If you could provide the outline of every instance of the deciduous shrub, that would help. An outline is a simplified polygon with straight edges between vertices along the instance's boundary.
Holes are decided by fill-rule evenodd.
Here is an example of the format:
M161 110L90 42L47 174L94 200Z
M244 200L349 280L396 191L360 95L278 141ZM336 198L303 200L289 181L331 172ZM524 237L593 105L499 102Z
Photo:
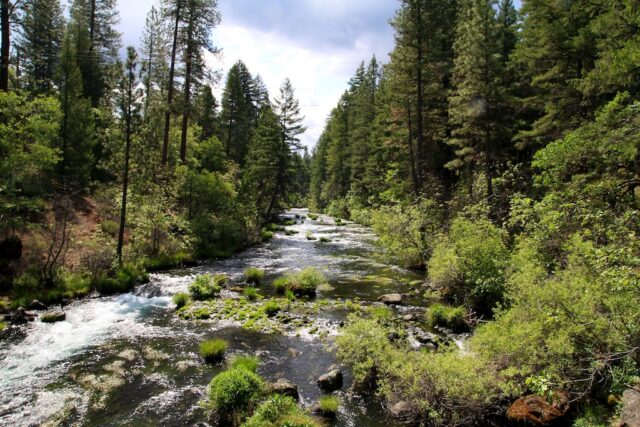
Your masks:
M508 250L503 240L503 232L486 219L471 220L463 218L458 218L453 221L448 234L440 237L433 250L433 255L428 264L429 278L438 289L456 303L464 303L479 313L485 315L491 315L494 307L503 299L505 280L505 270L509 256Z

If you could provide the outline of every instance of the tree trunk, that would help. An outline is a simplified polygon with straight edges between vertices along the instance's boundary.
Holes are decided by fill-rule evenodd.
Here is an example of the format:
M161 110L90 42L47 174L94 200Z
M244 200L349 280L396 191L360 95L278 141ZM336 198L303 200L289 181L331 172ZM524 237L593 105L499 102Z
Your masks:
M424 173L425 150L424 141L424 125L423 120L424 100L423 96L424 88L422 69L423 65L422 26L422 8L419 0L416 2L418 10L413 12L417 14L417 40L416 87L417 92L416 101L416 107L417 121L416 125L417 139L417 144L416 151L418 188L421 187L422 180Z
M193 29L194 11L192 5L192 9L190 12L187 39L187 51L185 57L186 66L185 69L184 105L181 136L180 155L180 159L183 164L186 162L187 138L189 117L190 117L190 98L192 75L193 38Z
M120 219L120 225L118 238L117 253L118 261L119 265L122 265L122 253L124 241L124 234L126 223L127 194L128 190L129 169L131 138L131 130L132 112L131 107L133 100L133 78L130 73L128 84L127 97L126 130L125 131L126 142L125 151L125 160L123 174L123 180L122 201Z
M165 114L165 120L162 153L162 165L166 166L168 159L168 151L170 128L171 115L173 106L174 88L175 67L177 48L180 19L180 13L182 1L178 0L176 8L175 23L174 28L172 50L169 75L169 81L166 111Z
M408 133L408 140L407 140L409 156L409 160L411 169L412 185L413 189L416 199L420 196L419 190L418 177L417 178L415 158L413 146L413 134L412 130L411 109L410 102L407 101L407 107Z
M10 7L9 0L1 0L0 7L0 24L2 28L1 31L1 40L2 44L0 54L0 91L8 92L9 69L10 47Z
M91 0L90 20L89 27L89 41L90 39L89 52L88 87L84 90L89 93L91 99L92 107L96 108L98 105L98 95L95 91L94 84L94 68L95 37L96 15L96 0Z

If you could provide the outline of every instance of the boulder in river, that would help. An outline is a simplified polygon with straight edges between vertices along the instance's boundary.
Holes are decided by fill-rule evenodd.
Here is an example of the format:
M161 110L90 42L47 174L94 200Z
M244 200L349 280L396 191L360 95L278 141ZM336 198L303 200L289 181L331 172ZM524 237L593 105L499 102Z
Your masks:
M12 323L19 324L25 324L29 322L34 321L36 316L35 314L27 311L23 308L19 308L13 312L9 317Z
M162 295L162 291L160 287L160 286L153 284L146 284L142 286L141 286L136 293L136 295L141 296L143 296L147 298L153 298L158 297Z
M513 403L507 412L507 417L512 421L537 425L547 425L553 422L556 422L566 416L570 408L570 403L567 394L557 390L549 402L545 397L537 395L528 395L520 398Z
M48 309L48 306L41 302L36 299L35 299L29 304L28 309L31 310L37 310L39 311Z
M301 351L297 350L298 349L289 348L288 351L288 355L293 358L297 358L298 357L302 354Z
M640 427L640 392L633 389L628 389L623 393L622 400L622 407L619 426L622 427Z
M343 374L339 369L335 369L319 377L317 381L318 386L324 391L328 392L332 392L338 390L342 388L343 382Z
M378 298L378 300L387 305L398 305L402 304L402 295L398 293L392 293L394 294L389 294L383 295Z
M416 413L409 403L405 401L401 401L396 403L389 407L389 414L395 419L399 421L407 423L415 420Z
M268 385L268 392L274 394L280 394L291 397L298 401L299 395L298 388L296 384L284 378L280 378L275 382Z
M63 321L66 319L66 313L62 311L58 310L54 310L56 311L52 311L44 313L40 318L41 322L46 323L54 323L58 322Z
M412 322L417 320L416 316L413 314L407 314L402 317L402 319L403 321L408 322Z

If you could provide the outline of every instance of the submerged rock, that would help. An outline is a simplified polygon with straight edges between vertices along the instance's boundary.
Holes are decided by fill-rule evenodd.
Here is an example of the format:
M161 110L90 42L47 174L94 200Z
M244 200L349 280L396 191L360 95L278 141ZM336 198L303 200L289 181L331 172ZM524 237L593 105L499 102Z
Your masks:
M301 351L297 350L298 349L289 348L288 351L288 355L291 357L296 358L300 356L302 354Z
M416 316L413 314L405 314L402 319L407 322L412 322L417 320Z
M555 392L553 397L550 402L544 397L537 395L529 395L522 397L515 401L507 411L507 415L510 420L517 422L527 422L536 425L546 425L556 421L564 417L568 412L570 408L570 403L567 394L563 392Z
M622 410L620 416L620 427L640 427L640 392L632 389L628 389L623 393L622 400Z
M280 378L275 382L268 385L268 392L275 394L280 394L294 398L295 400L299 400L299 395L298 388L296 384L284 378Z
M40 318L41 322L46 323L54 323L66 320L66 313L62 311L58 310L54 311L52 311L44 313Z
M335 369L319 377L317 381L318 386L324 391L328 392L332 392L341 389L343 384L343 374L339 369Z
M397 293L392 293L394 294L388 294L380 296L378 300L387 305L398 305L402 304L402 295Z

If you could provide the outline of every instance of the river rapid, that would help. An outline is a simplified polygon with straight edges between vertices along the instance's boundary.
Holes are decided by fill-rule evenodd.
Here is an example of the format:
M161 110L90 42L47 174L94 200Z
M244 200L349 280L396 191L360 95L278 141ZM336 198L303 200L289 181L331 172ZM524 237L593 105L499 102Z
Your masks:
M84 299L65 307L66 321L48 325L38 321L19 328L13 327L9 338L0 342L0 425L14 426L65 425L92 426L179 426L207 423L201 403L205 398L208 382L224 368L204 364L198 353L198 344L205 339L222 338L229 342L229 354L257 354L262 361L258 372L269 382L283 377L298 385L303 405L310 405L323 395L315 380L337 362L332 340L348 313L348 309L330 304L313 314L312 327L272 334L245 330L238 324L226 321L180 319L175 313L172 297L176 292L185 292L196 275L206 273L226 273L234 283L241 281L243 272L248 266L264 269L267 277L260 293L268 296L271 281L280 274L310 266L322 269L332 285L319 291L316 300L342 301L359 301L363 304L375 303L380 295L393 292L408 293L420 276L386 262L378 256L370 230L355 224L337 226L331 217L322 216L316 221L305 219L307 210L291 210L286 216L293 219L300 217L290 229L299 232L293 235L278 234L268 243L251 248L229 259L205 262L197 266L151 275L151 284L160 289L160 296L149 297L140 291L116 296ZM363 427L392 426L377 399L360 397L349 390L352 382L349 370L344 367L345 383L340 393L342 404L338 417L328 425ZM410 300L400 311L419 310L417 300ZM306 237L308 231L318 238L326 236L331 242L309 241Z

